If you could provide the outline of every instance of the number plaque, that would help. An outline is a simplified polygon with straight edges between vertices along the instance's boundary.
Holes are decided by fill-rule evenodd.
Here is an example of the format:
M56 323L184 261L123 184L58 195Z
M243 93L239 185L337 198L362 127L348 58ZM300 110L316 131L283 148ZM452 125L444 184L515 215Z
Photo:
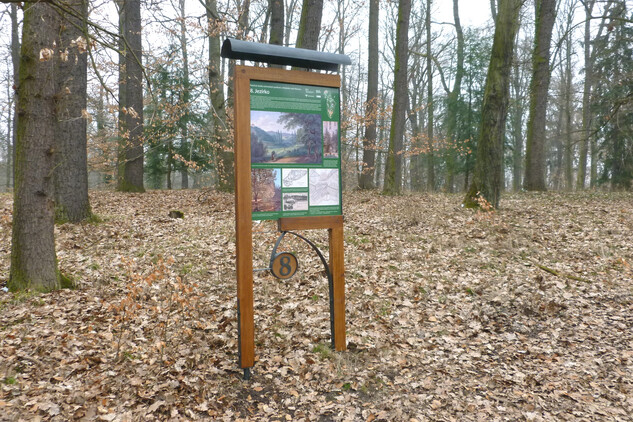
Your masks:
M282 279L288 279L292 277L296 272L298 267L298 263L297 259L293 253L287 252L277 254L272 260L270 266L272 274L277 278Z

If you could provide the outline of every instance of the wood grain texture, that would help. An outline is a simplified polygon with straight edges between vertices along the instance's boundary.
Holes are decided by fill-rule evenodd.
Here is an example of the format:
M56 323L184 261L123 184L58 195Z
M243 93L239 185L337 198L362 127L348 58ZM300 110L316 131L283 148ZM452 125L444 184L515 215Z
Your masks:
M340 226L329 229L330 269L332 273L333 281L334 330L334 346L336 351L342 351L346 350L345 298L344 237L342 223Z
M343 226L343 216L340 215L336 216L327 216L305 217L283 217L278 220L278 226L280 231L302 230L317 229L329 229Z
M250 80L244 70L237 67L235 74L235 187L236 227L236 255L237 287L239 318L239 364L241 368L251 368L254 364L254 333L252 239L251 183L250 130Z

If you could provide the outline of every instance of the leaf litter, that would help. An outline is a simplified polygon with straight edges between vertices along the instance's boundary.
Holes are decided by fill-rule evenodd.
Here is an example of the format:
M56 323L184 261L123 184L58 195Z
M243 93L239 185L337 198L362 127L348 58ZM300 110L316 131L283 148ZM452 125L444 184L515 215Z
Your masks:
M131 194L91 192L92 209L104 221L94 224L56 226L57 254L61 271L74 279L79 288L46 294L0 293L0 420L88 420L111 421L142 420L412 421L513 420L633 420L633 195L621 193L557 193L506 195L500 210L484 214L462 209L459 195L423 194L386 197L373 193L345 192L346 298L348 352L338 353L330 350L327 280L316 254L296 239L285 239L281 248L296 253L300 263L299 275L287 281L276 280L266 272L255 272L256 363L251 381L243 381L237 354L234 207L231 195L193 190ZM10 259L11 197L0 195L0 280L8 280ZM265 268L277 234L271 221L254 226L254 268ZM324 230L304 233L327 252L327 235ZM184 219L168 217L173 209L184 212Z

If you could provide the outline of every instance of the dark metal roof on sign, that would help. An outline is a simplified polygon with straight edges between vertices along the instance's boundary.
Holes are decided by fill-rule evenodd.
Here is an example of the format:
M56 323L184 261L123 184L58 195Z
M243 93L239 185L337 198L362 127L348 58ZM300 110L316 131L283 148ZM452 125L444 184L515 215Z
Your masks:
M228 38L223 43L221 52L221 56L225 58L254 61L280 65L285 65L310 69L316 69L330 71L338 71L340 65L350 65L352 60L346 55L322 52L306 49L286 47L270 44L266 44L244 41Z

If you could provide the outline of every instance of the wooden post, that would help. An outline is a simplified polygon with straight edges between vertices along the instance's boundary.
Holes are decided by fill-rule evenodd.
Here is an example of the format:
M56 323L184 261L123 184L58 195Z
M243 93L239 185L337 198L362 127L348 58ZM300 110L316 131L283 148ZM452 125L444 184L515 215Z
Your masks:
M328 229L329 237L329 252L330 270L332 274L333 284L334 340L334 347L337 352L346 350L345 310L345 294L344 261L344 246L343 225L341 221L341 224Z
M250 81L245 68L236 67L235 74L235 143L234 147L235 155L235 173L236 239L236 259L238 310L239 364L241 368L251 368L254 364L254 323L253 300L253 267L252 260L253 256L252 239L252 214L251 203L252 193L251 180L250 123Z

